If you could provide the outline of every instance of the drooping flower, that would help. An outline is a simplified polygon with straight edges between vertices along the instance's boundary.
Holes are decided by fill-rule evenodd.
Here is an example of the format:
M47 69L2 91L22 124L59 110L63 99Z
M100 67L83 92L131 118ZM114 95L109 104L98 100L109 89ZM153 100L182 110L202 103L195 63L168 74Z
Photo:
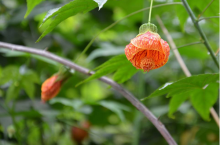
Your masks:
M140 31L139 34L135 38L131 40L130 44L127 45L125 49L125 54L127 58L132 64L132 65L138 69L141 69L148 72L149 71L161 67L167 63L169 55L170 50L169 46L167 42L163 40L157 32L157 28L155 25L151 24L144 24L140 27Z
M70 74L69 70L62 68L60 71L49 78L45 81L44 82L41 87L41 99L44 103L45 102L51 99L56 96L59 92L63 83L71 76L71 72Z
M87 138L89 134L88 133L88 129L89 129L91 125L89 121L85 121L81 123L82 128L77 127L73 126L75 127L72 127L71 132L71 136L72 140L78 144L79 145L81 145L83 141Z

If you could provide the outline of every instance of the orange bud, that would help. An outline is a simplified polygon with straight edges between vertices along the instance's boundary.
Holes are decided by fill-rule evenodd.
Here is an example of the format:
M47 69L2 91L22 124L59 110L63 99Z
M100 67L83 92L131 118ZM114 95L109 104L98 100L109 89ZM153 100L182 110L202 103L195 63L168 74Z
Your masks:
M86 130L90 128L90 123L87 121L86 121L82 123L82 128L74 127L73 126L71 130L71 134L72 140L73 140L79 145L81 145L84 140L88 137L88 132Z
M58 80L57 82L57 78L60 76L57 74L54 75L46 80L42 85L41 90L41 99L44 103L45 102L51 99L56 96L59 92L61 87L62 81L63 80Z
M134 66L138 69L141 69L145 71L149 71L161 67L167 63L169 55L170 49L168 43L162 39L161 39L160 35L155 32L152 32L148 27L148 29L144 27L144 30L142 26L139 31L143 31L135 38L131 40L130 44L126 46L125 50L125 54L127 58L132 64ZM151 23L151 27L156 27L152 24ZM149 25L144 24L145 26ZM156 32L156 28L155 29Z

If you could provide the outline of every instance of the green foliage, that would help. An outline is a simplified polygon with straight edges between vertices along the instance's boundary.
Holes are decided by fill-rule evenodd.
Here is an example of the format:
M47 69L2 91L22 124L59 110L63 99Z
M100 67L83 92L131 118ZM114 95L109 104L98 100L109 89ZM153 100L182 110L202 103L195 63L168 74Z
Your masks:
M124 110L125 111L130 111L130 109L126 106L122 104L116 102L110 101L101 101L99 102L98 103L98 104L106 108L107 108L118 115L118 117L122 120L120 121L125 121L125 119L124 115L122 111Z
M70 2L62 7L54 10L50 10L44 19L42 24L46 22L49 19L55 16L55 17L50 24L38 39L37 42L38 42L45 36L55 28L58 24L71 16L73 16L77 14L78 13L82 12L84 13L89 11L97 7L97 5L94 1L90 0L75 0L71 2Z
M49 102L52 104L54 104L59 103L65 106L73 107L74 111L79 112L86 113L82 111L86 109L86 106L87 104L92 105L99 105L108 109L115 113L121 120L121 121L125 121L125 117L123 111L130 111L130 108L125 105L122 104L114 101L103 101L105 100L94 102L83 102L79 100L73 100L62 98L55 98Z
M116 46L109 43L104 42L106 43L101 43L100 46L100 48L95 50L91 53L90 54L86 59L87 61L91 61L96 58L99 57L105 56L109 56L123 54L124 52L125 47L123 46Z
M12 83L8 89L6 95L6 101L8 102L12 100L15 100L19 94L20 88L21 87L17 85L19 84L13 83Z
M31 12L34 8L36 6L42 2L44 0L27 0L27 9L26 13L24 17L26 18Z
M35 83L40 83L37 74L33 71L29 70L25 70L25 68L19 68L15 66L8 66L4 68L3 67L0 78L0 84L3 85L9 85L9 87L7 90L6 96L6 100L9 101L16 99L21 89L24 89L28 96L33 99L35 91Z
M184 31L184 27L188 17L187 11L185 10L184 6L180 6L182 5L178 6L180 5L176 6L175 8L175 11L178 17L182 31Z
M126 81L132 77L138 70L133 66L132 65L127 59L125 55L123 54L124 55L119 55L112 58L106 62L94 69L97 70L95 74L91 75L90 77L83 81L78 84L77 85L77 86L81 84L89 81L95 79L99 78L103 76L111 73L116 71L116 73L114 75L114 80L118 82L118 83L122 83Z
M173 97L169 105L169 116L173 117L172 116L172 115L183 102L189 97L194 107L202 117L203 119L208 120L209 118L209 111L210 109L214 104L217 100L218 96L218 85L219 74L201 74L203 75L199 75L188 77L172 83L167 83L158 89L146 98L150 98L162 95L167 94L168 97Z

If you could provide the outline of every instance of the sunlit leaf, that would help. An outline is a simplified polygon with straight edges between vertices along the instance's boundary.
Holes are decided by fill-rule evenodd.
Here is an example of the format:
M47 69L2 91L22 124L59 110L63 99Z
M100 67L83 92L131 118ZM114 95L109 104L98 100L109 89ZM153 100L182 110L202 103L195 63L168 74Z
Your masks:
M196 110L197 110L202 117L203 119L208 120L209 118L209 110L214 104L217 101L218 85L219 74L204 74L200 75L197 75L185 78L175 82L171 83L167 83L158 89L154 92L148 97L146 98L150 98L166 94L169 94L166 96L172 97L169 108L170 108L169 113L169 117L174 117L172 115L177 109L186 99L190 98L191 101ZM145 97L143 100L146 99Z
M95 70L97 70L95 74L91 75L90 77L83 81L78 84L77 85L77 86L83 83L87 82L91 80L96 79L108 74L112 73L116 71L116 73L114 77L117 82L121 83L127 80L133 75L137 72L130 62L129 62L124 54L123 55L119 55L112 58L106 62L96 68Z
M129 62L127 63L125 64L127 65L124 65L118 69L114 75L113 79L117 82L120 83L122 83L126 81L131 78L134 74L136 74L138 70Z
M26 13L24 17L26 18L31 12L36 5L40 4L43 0L27 0L27 9Z
M72 1L60 8L50 11L48 15L46 15L46 19L44 19L43 23L45 22L52 17L55 16L55 17L50 24L42 34L37 41L38 42L45 36L55 28L58 24L71 16L73 16L77 14L78 13L83 12L87 12L97 7L97 5L94 1L90 0L76 0Z

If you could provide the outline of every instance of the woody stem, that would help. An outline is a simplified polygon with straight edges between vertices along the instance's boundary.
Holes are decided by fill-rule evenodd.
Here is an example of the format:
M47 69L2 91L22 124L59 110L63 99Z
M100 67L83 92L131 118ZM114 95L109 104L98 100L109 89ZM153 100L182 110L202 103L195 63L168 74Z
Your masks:
M151 21L151 14L152 10L153 0L151 0L150 8L149 13L148 23L152 22Z
M151 111L134 96L128 91L125 89L123 87L112 80L106 77L102 77L98 79L111 86L127 99L127 100L141 112L142 112L145 117L149 119L158 130L165 139L169 145L177 145L177 144L168 131L161 121L153 115ZM0 42L0 48L3 49L10 49L13 51L18 51L30 53L42 56L60 63L73 69L83 74L87 75L91 75L95 73L96 72L92 72L87 69L76 64L66 59L60 57L49 52L42 50L32 48L8 43Z

